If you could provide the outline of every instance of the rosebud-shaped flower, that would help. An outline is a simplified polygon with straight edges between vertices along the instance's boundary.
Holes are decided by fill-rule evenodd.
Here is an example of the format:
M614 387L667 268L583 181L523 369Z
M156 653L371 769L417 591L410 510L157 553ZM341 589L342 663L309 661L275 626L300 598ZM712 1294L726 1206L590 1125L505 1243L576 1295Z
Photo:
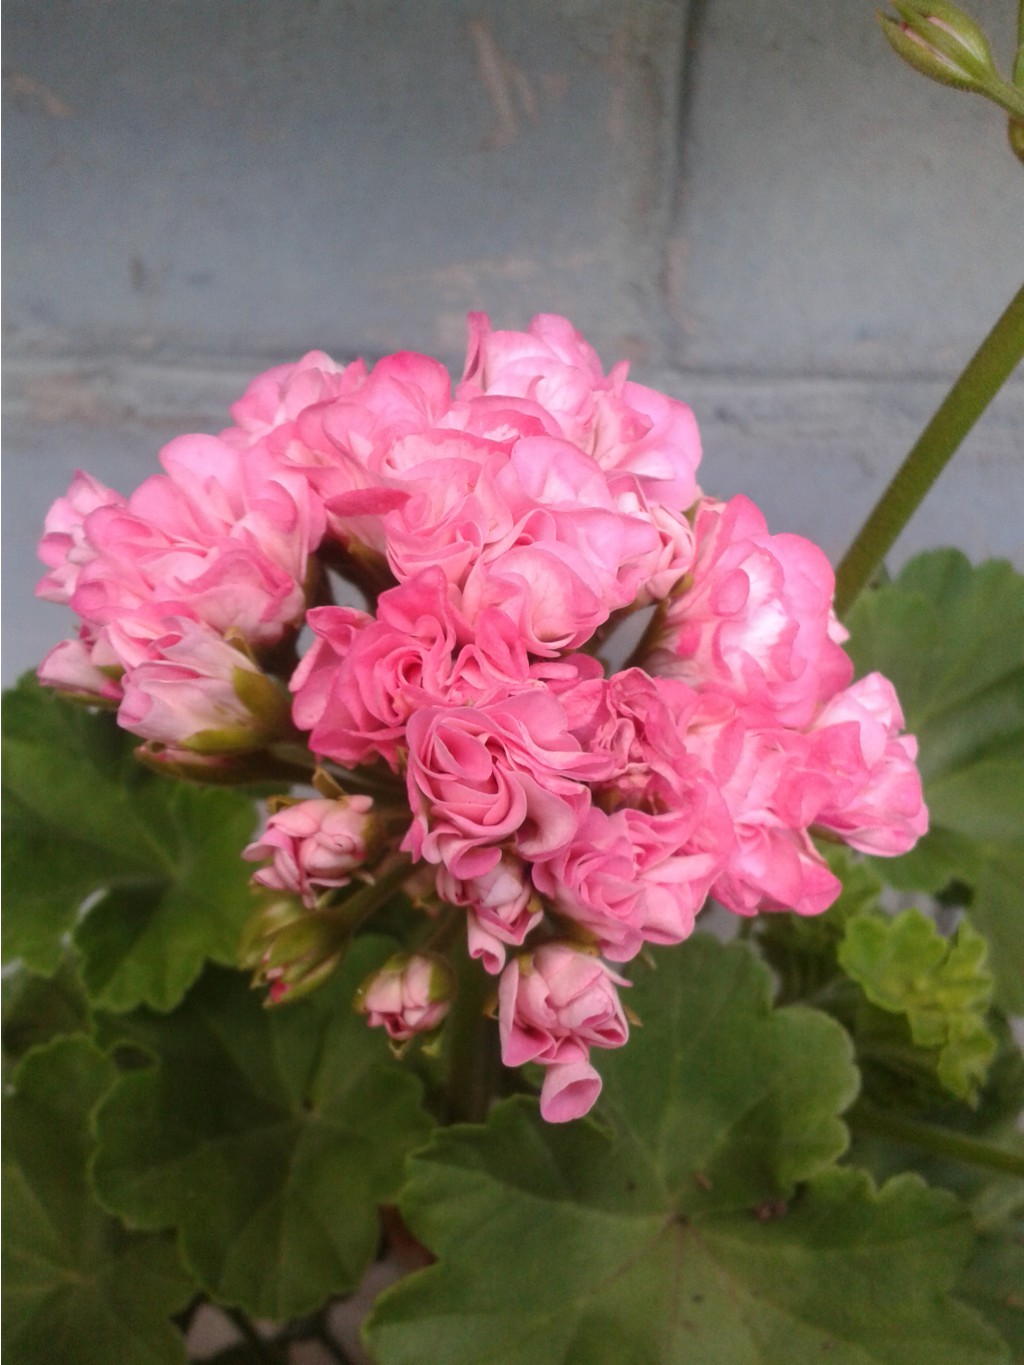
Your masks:
M600 1076L588 1065L589 1047L616 1048L628 1040L628 1025L615 986L629 984L598 959L562 943L552 943L513 960L505 969L499 987L499 1023L503 1062L510 1067L533 1061L550 1067L541 1092L541 1114L547 1121L560 1122L579 1117L591 1108L601 1088Z
M371 798L365 795L350 795L337 800L311 799L286 806L271 815L261 836L244 850L242 856L249 861L273 860L269 866L255 873L252 880L256 884L298 895L309 908L314 907L322 889L345 886L350 880L350 873L365 862L369 847L376 843Z
M179 617L167 620L168 633L152 643L152 657L131 670L124 680L124 695L117 718L123 727L144 738L197 753L222 754L256 750L290 732L289 702L281 689L250 660L248 656L202 624Z
M470 956L480 960L488 974L497 975L505 965L506 945L520 946L542 918L542 909L531 882L527 865L511 853L503 852L500 861L489 871L477 877L463 879L455 878L446 867L438 867L436 886L438 895L448 903L468 907L467 937Z
M644 664L648 672L678 678L697 690L722 692L773 716L785 726L805 726L814 718L820 703L848 684L853 668L838 641L843 635L831 609L835 578L825 555L814 543L792 534L769 534L763 514L746 498L739 495L726 504L705 498L698 508L695 525L697 552L691 572L666 609L660 640Z
M384 1027L392 1041L403 1044L418 1034L430 1032L440 1025L448 1013L455 990L454 972L445 960L433 954L400 954L395 955L365 980L356 995L354 1005L357 1012L366 1015L370 1027Z
M123 670L115 665L106 667L98 663L95 632L82 626L77 637L62 642L49 651L36 672L41 685L54 688L70 699L82 701L92 705L118 706L123 694L120 680Z

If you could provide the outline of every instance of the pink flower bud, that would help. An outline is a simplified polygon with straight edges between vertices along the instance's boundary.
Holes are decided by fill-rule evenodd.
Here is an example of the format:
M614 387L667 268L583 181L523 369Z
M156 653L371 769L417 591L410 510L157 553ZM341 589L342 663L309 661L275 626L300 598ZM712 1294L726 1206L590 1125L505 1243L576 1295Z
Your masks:
M406 1042L418 1034L430 1032L438 1027L447 1015L455 990L454 972L446 961L435 955L399 953L391 958L365 981L357 993L354 1003L355 1009L366 1016L370 1027L384 1027L393 1042Z
M250 861L272 859L271 864L255 873L252 880L255 884L296 894L312 909L322 889L348 885L351 873L366 861L368 843L373 843L372 797L353 794L337 800L312 799L285 806L270 816L263 834L243 851L243 857Z
M615 986L629 984L598 959L561 943L553 943L513 960L503 972L499 988L499 1023L503 1063L512 1067L531 1061L559 1068L541 1091L541 1113L546 1120L558 1122L581 1116L592 1106L600 1089L600 1077L587 1066L590 1047L616 1048L628 1040L628 1024Z
M119 724L141 737L199 753L218 754L252 751L287 733L290 724L287 697L246 655L203 624L180 617L167 620L168 633L152 643L152 657L130 670L124 681L124 695L118 714Z

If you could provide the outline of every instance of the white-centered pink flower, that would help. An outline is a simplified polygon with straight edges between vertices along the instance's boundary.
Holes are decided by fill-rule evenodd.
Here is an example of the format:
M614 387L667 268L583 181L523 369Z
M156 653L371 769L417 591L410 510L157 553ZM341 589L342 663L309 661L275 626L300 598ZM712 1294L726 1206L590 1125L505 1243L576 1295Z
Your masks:
M873 672L834 696L821 711L810 731L812 742L810 764L826 777L827 793L812 823L836 834L852 847L875 855L894 856L907 852L928 829L928 812L923 799L920 775L916 765L917 743L913 736L902 734L904 720L894 688L882 675Z
M432 863L442 863L459 879L489 873L500 860L503 846L509 844L520 857L533 861L551 856L569 843L590 803L589 782L609 771L606 757L586 754L568 730L565 715L557 700L537 684L515 696L474 707L429 707L414 713L407 724L408 755L406 777L414 819L402 847Z

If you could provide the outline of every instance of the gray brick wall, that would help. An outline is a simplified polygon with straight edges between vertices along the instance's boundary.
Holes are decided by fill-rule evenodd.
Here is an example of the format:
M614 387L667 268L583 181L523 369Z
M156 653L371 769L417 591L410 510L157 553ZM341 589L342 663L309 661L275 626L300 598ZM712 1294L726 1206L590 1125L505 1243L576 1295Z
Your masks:
M1024 175L1005 149L998 113L981 100L930 86L891 57L866 0L632 0L47 0L6 0L6 77L5 679L11 679L70 627L62 612L32 601L33 549L45 509L80 465L126 491L154 469L157 448L176 431L223 426L225 407L258 368L320 345L342 358L419 347L458 365L466 310L484 307L500 325L520 325L539 310L566 312L611 361L629 355L636 375L691 401L705 434L704 486L722 496L743 489L763 503L773 526L813 535L837 556L945 389L1024 275ZM1024 563L1024 379L1014 377L898 546L896 555L951 540L975 555L1008 554ZM973 0L1005 64L1014 31L1011 0Z

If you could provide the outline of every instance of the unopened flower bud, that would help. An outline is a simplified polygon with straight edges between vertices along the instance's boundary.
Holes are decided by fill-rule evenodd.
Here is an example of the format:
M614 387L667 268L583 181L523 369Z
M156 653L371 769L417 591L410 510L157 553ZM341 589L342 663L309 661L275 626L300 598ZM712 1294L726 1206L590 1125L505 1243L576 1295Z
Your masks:
M399 954L395 955L363 982L355 997L354 1008L366 1016L370 1027L384 1027L392 1041L400 1043L437 1028L447 1015L455 992L454 971L446 960L434 954Z
M181 619L174 621L172 630L152 644L153 656L131 669L124 679L124 696L117 716L121 725L143 738L205 756L252 752L290 733L290 706L285 692L244 653L215 632L197 622Z
M985 34L971 17L945 0L893 0L894 7L901 17L896 19L880 13L878 17L889 42L898 55L923 74L939 82L958 88L983 93L999 80Z
M313 991L331 976L339 964L350 936L350 927L338 916L310 910L297 898L282 897L266 903L251 919L244 932L239 954L241 967L253 972L253 986L269 987L269 1005L293 1001Z
M350 874L376 852L386 834L385 823L373 815L373 799L365 795L350 795L334 799L312 799L284 805L269 817L263 835L245 849L242 856L251 861L272 859L270 865L253 874L253 883L299 895L311 909L324 889L342 887L351 881Z

